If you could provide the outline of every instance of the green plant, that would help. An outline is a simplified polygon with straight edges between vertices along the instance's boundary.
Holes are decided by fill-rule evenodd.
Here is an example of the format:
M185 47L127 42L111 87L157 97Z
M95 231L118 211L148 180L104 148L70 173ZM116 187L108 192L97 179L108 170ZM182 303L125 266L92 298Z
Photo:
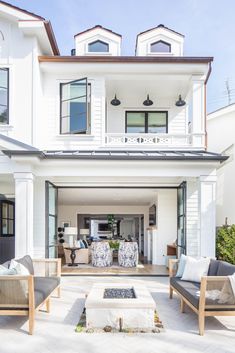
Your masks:
M119 249L119 245L120 245L119 241L114 241L110 240L109 243L110 248L114 250L118 250Z
M216 246L216 254L217 258L226 261L230 263L235 264L235 224L231 225L232 226L225 225L220 228L219 229L217 233Z

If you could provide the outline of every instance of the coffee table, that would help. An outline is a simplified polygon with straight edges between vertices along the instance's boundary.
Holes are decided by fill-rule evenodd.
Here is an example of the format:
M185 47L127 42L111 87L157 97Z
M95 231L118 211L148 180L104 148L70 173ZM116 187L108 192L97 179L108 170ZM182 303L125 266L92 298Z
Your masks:
M133 283L124 284L108 283L100 283L94 285L89 293L85 303L86 313L86 324L88 328L103 328L106 326L110 326L119 330L121 321L122 328L154 328L154 317L156 305L151 295L145 286ZM118 289L118 293L121 289L128 290L127 293L134 292L135 297L129 298L105 298L104 296L108 289Z

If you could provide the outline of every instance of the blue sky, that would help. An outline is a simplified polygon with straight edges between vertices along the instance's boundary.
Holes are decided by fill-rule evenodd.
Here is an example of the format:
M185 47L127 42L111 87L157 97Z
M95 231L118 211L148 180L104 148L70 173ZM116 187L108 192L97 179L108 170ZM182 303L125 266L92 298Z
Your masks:
M70 54L70 50L74 47L73 40L74 34L95 25L100 24L123 35L122 55L134 55L135 39L138 33L161 23L185 35L184 56L214 56L211 76L208 84L207 103L209 112L228 104L228 97L225 82L228 81L230 91L231 102L235 102L235 22L234 18L235 10L235 0L225 0L221 1L215 0L32 0L9 0L10 3L42 16L51 21L57 40L62 55Z

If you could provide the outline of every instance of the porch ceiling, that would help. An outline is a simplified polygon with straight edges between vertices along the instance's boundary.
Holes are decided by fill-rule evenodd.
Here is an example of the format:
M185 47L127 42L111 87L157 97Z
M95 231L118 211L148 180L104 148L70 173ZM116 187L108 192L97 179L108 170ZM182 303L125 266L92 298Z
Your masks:
M149 206L152 202L156 202L157 196L157 189L130 189L126 188L122 189L110 188L96 188L92 189L86 188L79 188L63 189L63 188L58 190L58 205L85 205L89 206L102 205L128 205L145 206Z

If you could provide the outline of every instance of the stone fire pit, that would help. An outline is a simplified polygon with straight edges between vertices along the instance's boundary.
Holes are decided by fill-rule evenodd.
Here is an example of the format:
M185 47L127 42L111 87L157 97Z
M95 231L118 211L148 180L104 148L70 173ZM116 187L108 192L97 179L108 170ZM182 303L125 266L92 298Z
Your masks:
M123 329L131 328L144 329L149 329L154 328L154 315L156 307L154 300L145 286L137 284L108 284L104 283L102 284L95 284L92 288L86 300L85 306L86 310L86 324L87 328L103 328L106 326L110 326L119 330L121 324Z

